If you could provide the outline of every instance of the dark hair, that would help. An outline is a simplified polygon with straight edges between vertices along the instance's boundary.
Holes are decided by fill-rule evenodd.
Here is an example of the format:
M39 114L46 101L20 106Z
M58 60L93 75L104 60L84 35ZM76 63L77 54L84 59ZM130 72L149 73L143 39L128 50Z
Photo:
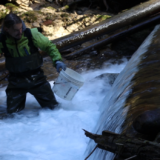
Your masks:
M20 17L13 13L10 13L6 15L3 21L3 27L9 28L13 26L15 24L22 23L22 19L21 21Z

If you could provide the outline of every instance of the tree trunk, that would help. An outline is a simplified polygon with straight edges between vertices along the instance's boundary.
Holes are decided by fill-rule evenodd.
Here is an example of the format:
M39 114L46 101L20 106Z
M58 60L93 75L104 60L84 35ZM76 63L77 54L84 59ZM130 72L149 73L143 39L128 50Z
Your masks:
M120 32L110 36L107 38L94 43L93 44L82 49L80 49L76 51L69 54L63 56L67 59L71 59L78 56L86 53L87 51L93 49L91 48L97 49L110 43L112 43L118 40L123 37L133 33L141 29L143 29L147 26L148 27L153 26L159 23L160 19L160 15L158 15L156 16L151 18L141 23L137 24L136 25L126 29Z
M82 30L66 36L60 38L52 41L52 42L56 44L57 48L61 51L72 47L76 45L81 44L92 39L105 34L110 33L125 26L135 23L136 23L149 16L160 11L160 1L158 0L151 0L149 1L141 4L141 5L134 7L127 11L121 13L113 17L101 22L98 24L93 25Z

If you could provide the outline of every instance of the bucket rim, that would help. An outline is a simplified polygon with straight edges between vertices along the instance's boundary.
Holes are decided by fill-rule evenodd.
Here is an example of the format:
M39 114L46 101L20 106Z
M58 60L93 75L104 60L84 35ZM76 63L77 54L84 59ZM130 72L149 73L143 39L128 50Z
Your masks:
M73 70L69 68L65 69L67 70L71 70L70 71L75 73L76 74L80 77L81 77L81 80L79 80L75 79L68 74L67 75L66 71L62 70L60 73L60 75L66 78L67 80L77 84L78 82L79 85L83 85L85 81L84 79L80 74Z

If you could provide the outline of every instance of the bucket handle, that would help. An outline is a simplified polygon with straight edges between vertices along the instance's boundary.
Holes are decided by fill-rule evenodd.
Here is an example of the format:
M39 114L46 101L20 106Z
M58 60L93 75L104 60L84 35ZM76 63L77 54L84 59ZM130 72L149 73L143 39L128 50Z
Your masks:
M61 84L63 83L59 83L53 82L53 84ZM62 82L65 83L69 83L67 82Z

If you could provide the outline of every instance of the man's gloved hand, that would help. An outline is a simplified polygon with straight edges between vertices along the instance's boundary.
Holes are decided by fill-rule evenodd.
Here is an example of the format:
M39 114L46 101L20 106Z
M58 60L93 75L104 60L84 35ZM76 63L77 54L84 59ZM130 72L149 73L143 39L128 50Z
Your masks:
M66 70L66 65L61 61L56 61L55 65L56 63L56 66L57 72L60 73L61 69Z

